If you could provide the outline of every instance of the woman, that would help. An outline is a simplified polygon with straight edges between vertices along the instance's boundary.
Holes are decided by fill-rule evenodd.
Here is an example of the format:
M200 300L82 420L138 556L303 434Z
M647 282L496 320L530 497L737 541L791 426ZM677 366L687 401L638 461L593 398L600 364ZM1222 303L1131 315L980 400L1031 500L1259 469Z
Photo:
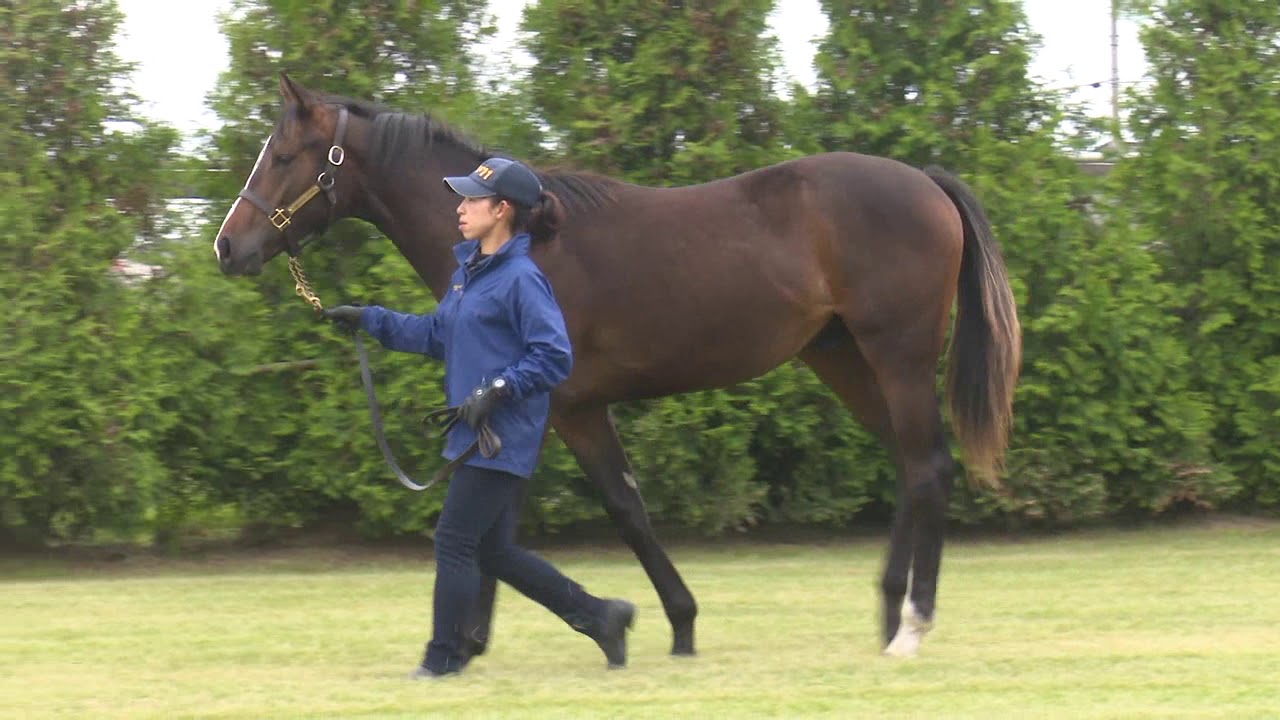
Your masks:
M540 557L515 544L518 503L537 462L548 419L550 390L569 375L572 354L564 320L547 279L528 255L531 244L553 240L564 212L555 196L544 192L535 174L522 163L498 158L486 160L470 175L443 179L462 199L457 211L464 241L454 248L460 265L434 315L401 314L378 306L339 306L324 312L333 321L350 326L358 325L389 349L430 355L445 362L447 403L459 407L460 422L451 429L443 456L453 461L477 439L477 429L487 422L500 441L500 449L491 457L475 453L455 470L435 532L436 577L434 590L433 635L415 678L439 677L459 672L466 662L460 653L464 621L477 596L481 572L500 579L561 617L574 629L594 639L604 652L610 668L626 666L626 632L634 620L635 606L623 600L596 598Z

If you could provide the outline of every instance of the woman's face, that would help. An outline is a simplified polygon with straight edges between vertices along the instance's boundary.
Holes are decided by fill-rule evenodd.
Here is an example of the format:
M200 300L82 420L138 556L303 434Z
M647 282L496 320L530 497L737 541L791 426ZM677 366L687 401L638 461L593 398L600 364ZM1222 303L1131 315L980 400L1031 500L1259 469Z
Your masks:
M464 238L468 240L482 239L488 236L497 228L510 221L513 208L507 202L491 197L463 198L457 209L459 220L458 226Z

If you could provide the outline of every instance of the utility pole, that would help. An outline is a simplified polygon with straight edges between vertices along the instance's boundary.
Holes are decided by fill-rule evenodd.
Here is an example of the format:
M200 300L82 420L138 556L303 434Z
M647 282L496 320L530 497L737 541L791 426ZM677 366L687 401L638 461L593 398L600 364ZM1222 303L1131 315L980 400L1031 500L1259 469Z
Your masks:
M1119 46L1118 25L1121 0L1111 0L1111 87L1112 125L1113 143L1117 152L1123 154L1124 150L1119 104L1120 91L1119 58Z

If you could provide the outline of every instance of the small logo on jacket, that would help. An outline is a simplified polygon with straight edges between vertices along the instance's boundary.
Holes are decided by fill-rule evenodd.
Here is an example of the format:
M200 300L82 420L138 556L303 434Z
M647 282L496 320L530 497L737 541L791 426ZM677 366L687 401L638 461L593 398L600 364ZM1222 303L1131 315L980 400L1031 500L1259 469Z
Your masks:
M452 286L452 290L456 292L460 292L462 290L463 286L462 284L455 284Z

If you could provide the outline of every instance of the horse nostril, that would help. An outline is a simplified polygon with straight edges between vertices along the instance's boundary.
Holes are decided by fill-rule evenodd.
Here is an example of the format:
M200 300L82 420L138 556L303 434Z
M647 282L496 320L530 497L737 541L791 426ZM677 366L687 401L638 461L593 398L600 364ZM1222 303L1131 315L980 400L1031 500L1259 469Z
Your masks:
M215 248L219 260L226 262L230 257L230 242L228 237L224 235L219 237L216 242Z

